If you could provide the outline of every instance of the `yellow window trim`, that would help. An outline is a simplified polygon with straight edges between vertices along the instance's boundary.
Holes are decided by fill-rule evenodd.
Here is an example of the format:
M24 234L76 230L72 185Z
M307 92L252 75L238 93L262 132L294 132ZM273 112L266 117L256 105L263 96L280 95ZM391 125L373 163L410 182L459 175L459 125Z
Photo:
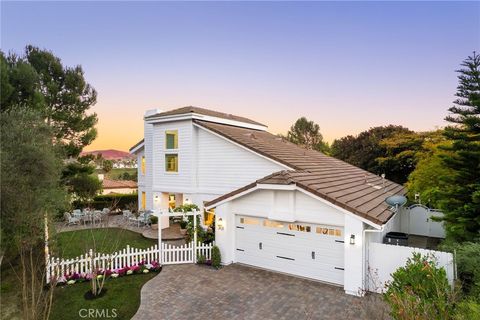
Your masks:
M166 130L165 133L165 149L169 150L173 150L178 149L178 130ZM168 148L168 141L167 136L170 135L174 135L174 147L172 148Z
M141 171L143 175L145 175L146 169L146 163L145 156L142 156L141 161Z
M165 154L165 171L168 172L178 172L178 154ZM172 161L173 166L171 168L170 166L171 162L170 164L169 159L174 159L173 163Z

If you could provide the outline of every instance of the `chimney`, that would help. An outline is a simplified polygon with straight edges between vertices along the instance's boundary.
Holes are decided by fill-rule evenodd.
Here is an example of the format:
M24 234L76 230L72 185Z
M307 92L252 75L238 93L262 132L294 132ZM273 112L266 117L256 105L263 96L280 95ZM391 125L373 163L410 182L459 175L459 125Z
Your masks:
M146 117L154 115L162 112L162 110L158 108L154 108L156 109L152 109L146 110L144 116Z

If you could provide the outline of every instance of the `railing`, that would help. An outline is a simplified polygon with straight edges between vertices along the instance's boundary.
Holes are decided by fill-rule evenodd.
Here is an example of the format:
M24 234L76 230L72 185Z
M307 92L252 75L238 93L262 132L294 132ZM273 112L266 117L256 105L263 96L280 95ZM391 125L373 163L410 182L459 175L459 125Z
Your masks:
M148 249L139 249L128 246L122 250L111 254L95 253L91 250L84 255L71 259L63 259L52 257L47 257L46 276L46 280L48 284L53 278L75 273L81 274L83 273L88 274L97 269L107 269L114 270L132 266L142 262L149 264L155 261L161 264L171 264L196 263L196 258L200 255L204 256L206 260L210 260L213 243L209 244L204 244L198 243L196 247L196 254L193 242L180 246L175 246L161 242L161 251L156 244Z

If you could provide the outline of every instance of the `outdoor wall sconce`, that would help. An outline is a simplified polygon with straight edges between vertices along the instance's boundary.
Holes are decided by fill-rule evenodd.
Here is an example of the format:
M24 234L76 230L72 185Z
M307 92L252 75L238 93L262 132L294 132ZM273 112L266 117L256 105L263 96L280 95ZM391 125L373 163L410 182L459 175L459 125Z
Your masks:
M350 245L354 245L355 243L355 235L352 234L350 237Z
M220 230L224 230L224 222L222 218L219 218L217 222L217 228Z

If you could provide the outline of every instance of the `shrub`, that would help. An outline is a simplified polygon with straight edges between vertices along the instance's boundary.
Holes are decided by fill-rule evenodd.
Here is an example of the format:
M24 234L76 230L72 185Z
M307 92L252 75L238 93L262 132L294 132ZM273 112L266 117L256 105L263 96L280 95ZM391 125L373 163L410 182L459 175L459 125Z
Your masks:
M199 210L198 206L195 204L184 204L180 206L179 206L174 209L174 212L189 212L195 210Z
M152 216L154 215L150 216L150 220L151 224L158 224L158 217L156 216Z
M457 246L455 248L458 273L459 278L462 284L462 290L465 295L470 298L480 302L480 243L474 243L468 242Z
M393 319L451 319L453 315L456 299L456 294L449 284L447 279L445 269L437 267L436 262L430 257L414 253L412 258L408 259L406 265L397 269L392 275L393 280L388 285L388 290L384 293L384 297L391 309L391 315Z
M206 262L206 257L203 255L199 255L197 258L197 264L205 264Z
M212 250L212 254L211 265L215 268L217 269L220 268L221 264L221 254L219 249L218 246L213 246Z
M188 221L182 220L178 223L180 224L180 228L182 229L186 229L188 224Z
M109 195L101 195L95 196L89 205L95 209L100 210L104 208L111 208L113 207L121 210L126 209L128 205L132 204L132 203L136 205L138 202L138 194L111 194ZM74 208L80 208L84 206L79 202L74 200L73 205Z
M480 304L474 301L470 300L471 301L463 301L461 302L457 305L455 314L454 319L457 320L463 320L480 319Z

